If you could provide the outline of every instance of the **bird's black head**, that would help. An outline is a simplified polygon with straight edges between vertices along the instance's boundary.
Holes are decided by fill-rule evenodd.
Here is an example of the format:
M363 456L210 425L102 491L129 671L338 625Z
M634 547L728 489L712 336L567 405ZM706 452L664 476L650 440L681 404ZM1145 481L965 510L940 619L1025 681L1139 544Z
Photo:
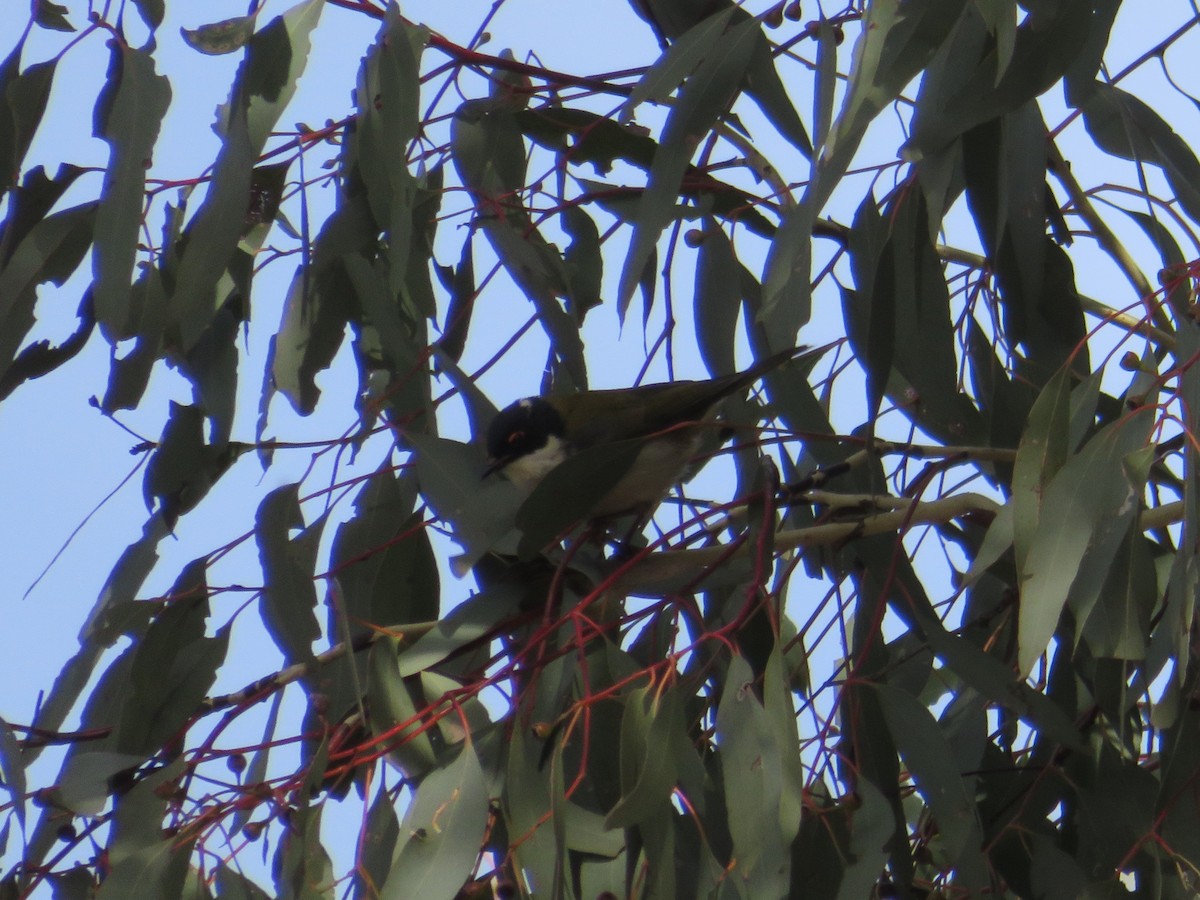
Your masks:
M497 414L488 427L487 436L487 451L491 464L489 471L499 470L514 460L543 448L551 436L564 438L565 423L562 417L552 405L540 397L532 397L515 402Z

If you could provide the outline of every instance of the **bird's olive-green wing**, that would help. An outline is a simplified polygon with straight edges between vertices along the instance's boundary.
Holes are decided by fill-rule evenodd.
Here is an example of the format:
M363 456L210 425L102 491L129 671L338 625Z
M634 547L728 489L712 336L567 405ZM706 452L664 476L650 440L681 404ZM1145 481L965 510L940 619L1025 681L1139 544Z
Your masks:
M566 423L566 431L576 448L584 448L607 442L641 437L665 431L681 423L700 421L708 417L718 402L751 384L764 374L797 354L798 348L771 355L742 372L716 379L700 381L678 381L624 389L593 391L585 395L557 397L551 400L563 416Z

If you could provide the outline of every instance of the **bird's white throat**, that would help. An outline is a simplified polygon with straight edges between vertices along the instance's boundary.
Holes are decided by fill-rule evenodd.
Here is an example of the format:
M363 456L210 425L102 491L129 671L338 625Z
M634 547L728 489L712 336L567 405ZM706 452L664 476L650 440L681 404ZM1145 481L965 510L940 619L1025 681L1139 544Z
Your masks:
M504 467L504 476L524 491L531 491L550 471L567 458L567 451L565 442L555 435L548 435L544 446L530 453L518 457Z

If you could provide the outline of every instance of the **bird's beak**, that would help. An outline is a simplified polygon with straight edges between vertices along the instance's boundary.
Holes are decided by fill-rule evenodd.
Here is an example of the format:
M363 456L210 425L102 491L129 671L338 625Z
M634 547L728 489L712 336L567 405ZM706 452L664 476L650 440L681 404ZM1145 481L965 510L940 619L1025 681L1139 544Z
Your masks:
M504 458L496 459L489 458L483 474L481 476L481 480L485 480L493 474L499 471L510 461Z

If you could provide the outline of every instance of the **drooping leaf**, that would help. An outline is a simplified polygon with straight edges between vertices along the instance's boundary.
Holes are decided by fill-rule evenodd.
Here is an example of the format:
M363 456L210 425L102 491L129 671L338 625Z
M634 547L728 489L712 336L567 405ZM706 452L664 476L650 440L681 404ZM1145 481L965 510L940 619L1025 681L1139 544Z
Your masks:
M165 14L165 0L133 0L134 5L146 26L153 32L161 25Z
M711 50L687 80L669 114L648 178L647 188L639 203L634 232L620 278L617 300L618 317L622 320L647 262L662 232L674 216L675 200L696 144L726 110L736 95L751 59L755 37L760 35L758 22L752 19L730 29Z
M569 310L580 323L588 311L602 304L603 258L599 230L591 217L580 206L570 205L563 210L562 221L564 230L571 238L571 243L565 250L563 258L570 302Z
M364 831L365 839L361 848L361 864L355 868L356 887L360 896L369 896L387 881L391 868L396 844L399 838L400 826L392 800L386 792L380 791L372 802L368 812Z
M14 732L9 723L0 718L0 779L10 796L17 820L21 828L25 829L26 817L26 808L25 803L26 783L25 766L21 756L21 750Z
M20 63L24 41L19 41L0 66L0 180L0 197L4 196L15 184L22 163L40 124L48 99L58 59L32 64L21 72Z
M115 802L107 849L108 869L98 896L105 898L142 895L183 897L185 880L188 874L188 861L195 843L194 839L179 840L168 835L161 826L167 812L170 790L183 775L184 767L180 759L142 778Z
M277 897L293 898L297 900L315 900L327 896L327 889L334 881L332 862L321 841L321 829L324 805L305 805L289 807L288 828L283 831L283 838L277 846L272 866Z
M637 690L627 698L621 728L621 798L608 813L604 821L605 829L629 828L646 822L667 805L676 781L676 767L673 755L664 751L683 726L680 699L675 692L669 690L657 696L650 690Z
M756 694L752 669L742 656L736 654L731 660L717 714L717 737L737 873L754 896L786 896L789 880L790 856L780 817L780 804L785 788L780 747Z
M943 836L945 865L956 870L956 883L966 889L978 891L990 886L982 853L984 839L978 811L943 733L926 707L906 691L880 684L881 703L891 734L915 784L936 820L939 833Z
M270 400L276 390L284 394L297 412L307 416L315 410L320 393L315 380L318 373L328 367L342 343L347 321L351 318L355 299L355 285L344 260L355 252L373 256L374 234L365 199L360 195L343 201L323 226L314 243L311 268L297 268L284 300L279 328L271 340L259 413L259 434L264 433Z
M407 485L398 482L390 466L381 466L365 485L355 502L356 516L338 527L331 552L331 568L341 588L341 598L352 636L370 625L386 626L437 619L439 590L436 562L422 518L412 512L414 498L410 479Z
M843 291L843 314L847 324L847 334L867 372L868 388L869 419L873 420L888 389L897 344L896 325L896 268L895 249L888 239L884 223L873 196L868 195L857 210L851 235L851 250L854 266L856 291Z
M255 534L264 575L262 615L276 645L289 663L307 662L313 658L312 643L322 634L314 613L317 601L314 579L317 547L325 517L306 527L299 503L298 485L290 484L274 489L261 503L257 512ZM292 531L299 532L295 538L290 535Z
M621 109L619 116L621 121L627 121L633 117L638 106L644 102L665 103L714 49L725 34L736 9L731 5L720 4L725 7L711 15L680 23L671 30L672 42L636 84ZM641 11L635 3L635 10Z
M451 124L451 150L454 166L475 199L479 224L506 270L530 301L571 381L580 388L586 386L586 367L576 319L563 310L558 298L568 295L566 265L561 252L543 236L519 198L525 182L526 151L511 108L494 100L474 100L460 105Z
M1070 387L1070 372L1065 368L1059 370L1043 388L1030 413L1028 424L1022 435L1013 470L1011 525L1017 568L1023 571L1037 532L1037 525L1046 499L1045 488L1062 467L1069 453L1068 434Z
M397 665L397 655L394 641L381 640L374 643L369 653L367 685L367 708L369 712L370 731L377 741L376 750L389 749L391 759L403 772L406 778L418 780L435 766L437 757L426 723L410 689Z
M887 0L870 4L854 51L850 82L842 106L827 135L821 155L814 163L814 174L800 202L787 212L772 240L764 270L760 319L769 332L787 340L811 317L811 294L812 234L817 218L853 158L870 122L887 106L927 63L945 39L961 11L961 4L952 0Z
M1108 83L1096 82L1088 92L1088 98L1081 108L1088 133L1104 151L1121 158L1154 165L1160 168L1180 206L1194 222L1200 222L1200 161L1188 144L1157 111L1136 96Z
M201 408L171 402L170 414L162 435L146 468L143 490L143 496L148 510L159 512L171 530L179 517L194 508L240 455L250 449L244 444L215 445L206 443L203 434L205 415Z
M451 763L429 774L421 783L401 825L399 847L388 880L382 888L381 897L390 900L417 896L450 900L463 885L474 866L487 822L488 793L483 771L473 746L468 743Z
M157 617L143 637L133 658L129 688L119 723L117 748L120 752L149 755L176 735L193 716L214 682L219 668L224 661L229 639L229 629L222 629L212 638L206 637L205 628L208 611L207 585L204 576L205 560L190 564L184 571L172 591L173 598Z
M1048 89L1066 73L1088 38L1092 25L1102 25L1093 13L1095 3L1071 1L1036 7L1012 33L1012 11L994 9L989 21L981 14L984 4L968 3L949 44L930 66L917 100L912 136L905 148L913 158L939 149L975 125L1017 109ZM1011 45L1000 44L990 32L1003 21L1004 27L996 32L998 37L1011 36Z
M484 485L485 461L482 452L475 446L412 432L405 435L406 441L412 445L416 454L416 471L422 494L439 517L453 527L455 539L465 552L453 565L456 574L462 574L484 554L511 532L514 512L522 501L514 485L498 478Z
M60 286L76 270L91 242L91 232L96 210L96 203L89 203L49 215L36 224L14 249L0 271L0 371L6 371L36 319L34 312L38 286L48 280Z
M736 369L734 341L742 300L739 276L739 266L732 243L724 231L710 219L704 229L702 242L696 255L696 289L694 303L694 317L697 341L702 357L711 376L716 377L732 374Z
M182 346L187 350L199 340L216 311L215 289L246 226L246 217L250 206L253 169L276 122L293 95L308 58L310 36L325 5L321 0L304 0L269 23L251 38L227 103L221 108L217 129L223 141L204 202L186 231L187 241L180 258L171 301L173 317Z
M98 99L96 109L96 134L110 145L109 161L95 225L93 264L96 317L104 334L112 341L129 336L129 295L139 230L142 224L146 174L158 137L160 124L173 96L167 77L156 74L152 55L114 41L110 43L111 57L107 84Z
M1022 580L1018 669L1027 674L1046 648L1056 628L1062 608L1086 558L1092 568L1088 574L1104 576L1129 522L1138 513L1140 486L1133 483L1124 463L1129 455L1146 445L1153 418L1148 409L1107 426L1065 463L1045 489L1042 511L1021 576Z

